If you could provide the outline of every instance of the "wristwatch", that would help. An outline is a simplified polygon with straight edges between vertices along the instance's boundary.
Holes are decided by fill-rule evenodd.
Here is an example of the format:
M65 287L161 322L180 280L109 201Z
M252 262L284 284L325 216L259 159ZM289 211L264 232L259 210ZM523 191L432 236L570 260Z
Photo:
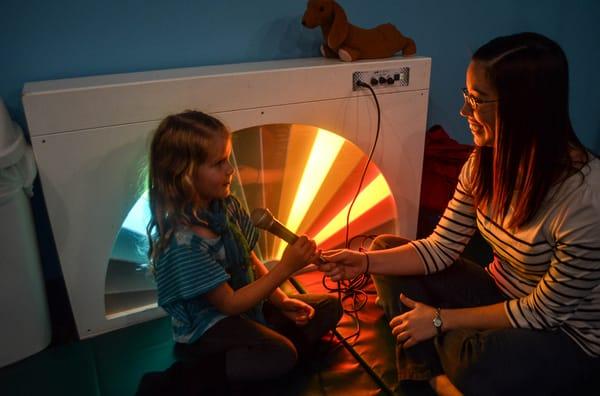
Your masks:
M433 324L436 330L438 336L442 334L442 330L443 322L441 316L441 308L437 307L439 308L436 308L436 312L434 317L433 320Z

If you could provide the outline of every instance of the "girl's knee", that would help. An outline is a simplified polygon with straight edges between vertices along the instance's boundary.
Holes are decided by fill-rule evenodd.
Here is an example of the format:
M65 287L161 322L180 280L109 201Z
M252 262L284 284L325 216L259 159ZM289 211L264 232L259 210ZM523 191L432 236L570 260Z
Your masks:
M282 344L280 349L277 351L277 355L274 361L278 364L275 364L276 369L275 370L279 369L279 373L274 373L278 376L282 375L288 372L293 369L296 364L298 360L298 352L295 346L289 339L285 338L286 342Z
M311 329L309 332L311 341L315 341L330 331L335 329L343 314L343 309L338 297L331 295L324 294L322 295L313 295L310 304L315 310L315 314L309 325Z
M334 328L337 324L341 318L343 314L343 308L341 303L339 299L335 296L331 295L327 295L323 303L323 311L326 313L325 317L329 319L331 323L331 327Z
M282 336L271 340L258 346L246 348L235 348L227 352L227 374L229 379L237 381L259 380L263 380L276 378L290 371L295 366L298 359L298 352L292 341Z

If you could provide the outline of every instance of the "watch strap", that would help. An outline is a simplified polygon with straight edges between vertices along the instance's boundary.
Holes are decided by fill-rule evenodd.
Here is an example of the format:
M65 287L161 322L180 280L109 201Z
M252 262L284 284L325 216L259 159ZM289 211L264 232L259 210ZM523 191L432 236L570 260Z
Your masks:
M441 316L441 308L437 307L433 322L436 332L438 336L442 334L442 330L443 322Z

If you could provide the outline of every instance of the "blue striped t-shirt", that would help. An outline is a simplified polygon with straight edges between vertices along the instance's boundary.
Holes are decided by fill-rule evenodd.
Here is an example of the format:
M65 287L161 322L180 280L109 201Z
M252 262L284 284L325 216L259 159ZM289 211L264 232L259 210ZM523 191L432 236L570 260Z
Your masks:
M171 316L174 341L184 343L192 343L217 322L226 317L204 297L205 293L230 280L228 272L230 264L226 259L224 247L220 237L210 239L201 237L188 228L182 227L176 231L169 245L158 257L155 268L155 276L158 294L158 304ZM252 250L258 238L258 234L247 213L233 196L225 198L225 205L230 218L236 222Z

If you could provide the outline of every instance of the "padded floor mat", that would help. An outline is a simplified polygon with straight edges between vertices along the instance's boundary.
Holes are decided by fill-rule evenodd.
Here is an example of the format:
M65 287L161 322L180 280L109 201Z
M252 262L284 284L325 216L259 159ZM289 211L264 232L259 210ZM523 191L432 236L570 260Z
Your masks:
M87 340L51 347L29 358L0 369L0 395L31 395L36 394L93 396L113 396L134 395L142 376L148 372L165 370L174 362L170 325L167 317L122 329ZM374 380L359 362L336 338L330 339L326 337L320 346L322 351L315 360L297 368L288 375L277 380L253 385L244 393L255 395L325 396L384 395L390 394ZM349 340L358 354L396 395L433 395L427 384L413 384L411 388L401 388L397 385L394 360L394 341L381 309L375 303L375 294L369 294L367 305L359 314L361 332L358 338ZM317 293L327 292L322 285L322 273L313 272L295 277L308 292ZM345 314L336 331L344 337L354 333L356 326L352 318ZM288 283L285 291L294 291ZM372 286L367 289L373 291Z

